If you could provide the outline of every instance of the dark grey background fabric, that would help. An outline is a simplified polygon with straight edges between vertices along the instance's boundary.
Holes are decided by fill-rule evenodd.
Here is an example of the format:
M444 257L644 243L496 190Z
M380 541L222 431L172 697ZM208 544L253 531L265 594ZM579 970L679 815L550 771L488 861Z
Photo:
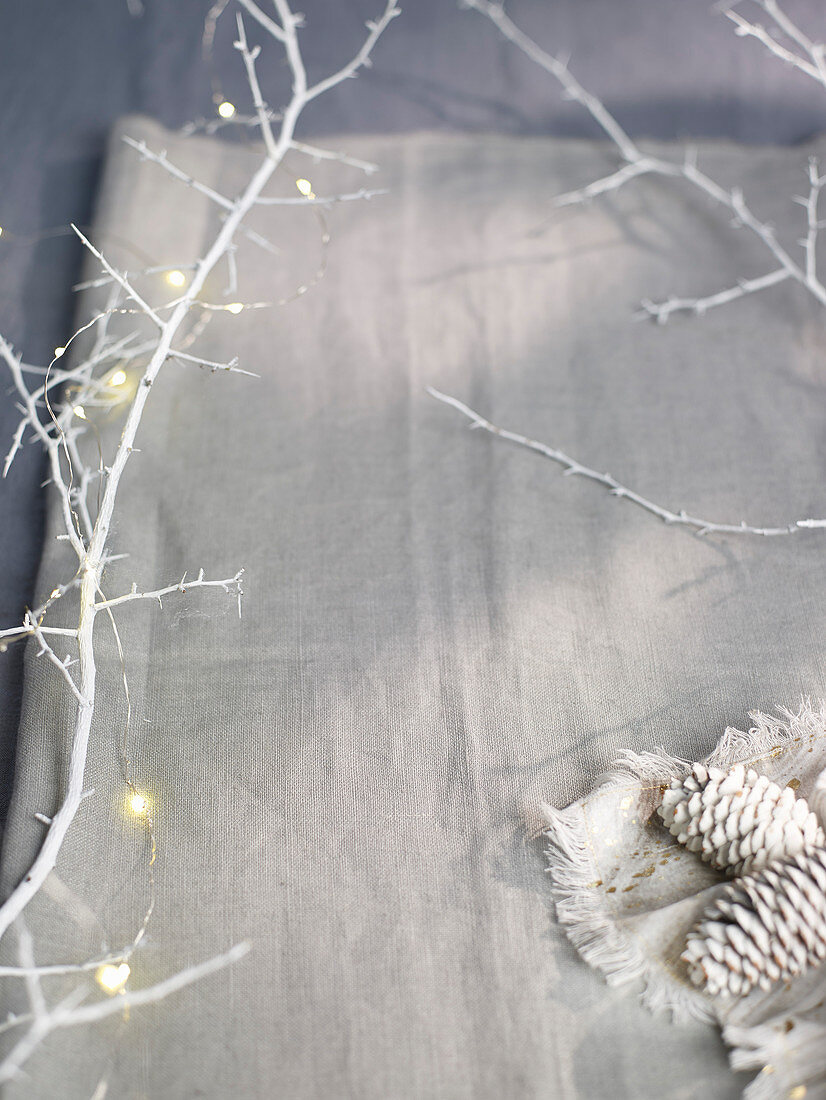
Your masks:
M241 104L246 101L238 58L232 48L232 17L222 19L213 56L205 65L199 42L209 3L146 0L143 17L131 18L126 0L98 0L68 5L58 0L6 5L0 19L0 112L4 156L0 171L0 329L34 361L42 361L70 330L74 306L68 290L77 272L81 252L65 226L89 222L106 134L117 116L136 109L174 127L212 112L212 93L219 88ZM802 77L765 57L756 43L741 43L705 0L516 0L508 6L517 22L551 49L572 52L574 69L588 87L606 99L633 134L656 137L721 136L747 141L796 142L824 128L822 101ZM578 107L562 102L552 82L497 36L493 27L474 13L460 12L452 0L411 0L376 54L375 68L307 111L304 133L402 132L420 129L591 136L595 129ZM0 485L0 620L13 624L30 598L42 533L41 462L35 448L19 456L12 478ZM312 71L335 67L358 42L363 20L376 12L372 0L306 0L306 48ZM13 736L19 705L20 654L12 650L0 664L0 817L10 793ZM818 0L789 0L788 11L815 34L824 14ZM15 414L10 401L0 402L0 451L13 430ZM275 104L283 100L283 85L267 78L264 90Z
M591 484L564 478L550 462L476 431L423 393L428 382L461 396L499 423L553 443L667 505L718 518L773 524L824 513L822 309L791 285L668 327L633 324L629 314L643 295L708 292L766 269L761 247L677 183L648 178L591 207L553 213L552 196L607 171L613 162L602 145L541 138L440 135L347 140L347 151L380 162L388 196L331 212L332 251L327 279L286 309L217 316L196 347L210 359L237 354L260 381L167 367L156 386L122 496L112 549L132 554L106 572L107 593L167 582L202 564L213 577L247 567L244 620L221 593L196 593L119 613L134 707L129 749L137 782L151 795L158 828L157 907L146 944L132 960L136 988L248 936L254 952L233 970L159 1006L83 1035L55 1035L8 1098L89 1097L104 1072L116 1097L444 1098L546 1100L727 1100L741 1091L713 1030L652 1018L581 963L552 921L543 856L522 825L539 798L560 805L583 794L622 746L702 757L727 723L743 726L747 710L824 694L822 531L769 540L703 537L669 527ZM88 781L95 790L57 868L70 894L43 896L27 917L45 963L129 941L146 901L146 843L124 812L119 746L124 712L119 663L100 620L101 693ZM94 231L123 266L139 251L166 265L199 252L216 226L216 212L116 143ZM6 886L23 870L58 794L71 710L47 666L30 652L17 784L4 857ZM793 203L810 151L703 145L699 161L724 184L747 179L755 208L793 248L802 213ZM253 222L285 250L278 260L242 245L240 299L272 300L316 269L319 229L312 214L267 208ZM137 119L125 125L218 189L235 191L247 170L246 154L209 142L182 142ZM318 165L311 178L319 193L356 182L346 170ZM67 569L60 545L47 540L41 589ZM306 164L299 160L276 183L285 191ZM118 420L100 420L105 445L117 438ZM155 302L168 293L160 282L145 287Z

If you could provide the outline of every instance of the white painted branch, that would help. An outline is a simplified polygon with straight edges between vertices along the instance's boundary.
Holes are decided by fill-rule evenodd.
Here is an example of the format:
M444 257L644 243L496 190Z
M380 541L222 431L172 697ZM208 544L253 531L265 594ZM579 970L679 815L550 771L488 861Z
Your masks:
M31 1013L21 1013L19 1014L9 1013L5 1020L0 1025L0 1035L11 1029L32 1021L32 1017Z
M359 69L372 65L371 54L378 39L392 20L401 14L401 10L396 0L387 0L386 7L380 18L375 21L371 20L366 23L368 34L362 47L353 59L336 73L319 81L307 90L306 95L308 101L316 98L330 90L344 80L355 77ZM278 10L286 9L286 0L274 0Z
M197 304L198 308L204 311L217 312L230 312L235 313L252 309L267 309L272 308L273 302L248 302L228 304L224 302L216 303L199 300ZM170 357L172 357L177 353L170 351Z
M807 281L817 282L817 262L816 251L818 232L822 226L818 218L818 204L820 193L826 181L826 176L822 177L818 175L818 159L811 156L808 168L809 191L806 199L800 198L795 199L806 209L807 221L807 234L803 244L805 259L805 266Z
M34 815L47 828L41 847L25 876L0 907L1 937L49 880L65 838L88 791L83 783L96 699L95 617L102 611L111 619L121 661L124 657L112 608L136 600L157 600L188 588L213 587L236 591L240 616L242 571L225 580L207 581L203 574L151 592L132 592L112 599L104 598L99 584L106 564L116 556L107 549L121 479L129 458L139 450L134 444L151 388L163 364L171 357L214 370L241 371L234 361L218 363L175 347L190 310L238 309L201 302L198 296L218 264L227 256L231 288L236 285L234 238L242 233L269 252L278 253L277 247L243 224L294 143L295 126L306 103L366 65L375 41L398 11L395 0L389 0L379 22L369 25L365 43L349 64L308 91L297 35L300 18L292 14L286 0L275 0L284 21L283 30L271 22L274 36L284 45L293 76L294 97L278 117L263 102L255 68L259 49L250 50L239 19L239 42L266 152L239 197L231 200L192 177L141 142L125 139L139 154L220 206L220 227L204 256L188 268L193 274L182 295L153 308L136 289L129 274L120 271L74 226L78 236L106 273L85 286L114 285L109 307L78 329L66 343L66 348L82 333L97 325L97 334L91 353L73 370L54 369L54 359L44 371L42 385L30 391L23 380L24 366L9 344L0 337L0 355L6 361L22 403L21 418L6 465L7 470L28 429L41 441L49 457L50 479L59 493L65 530L56 537L70 541L79 563L75 579L54 589L42 609L27 615L22 627L0 631L0 650L8 640L32 635L63 678L77 703L63 800L54 816ZM37 967L28 932L21 930L19 967L0 968L0 976L23 978L29 994L31 1013L8 1019L2 1028L26 1026L26 1031L0 1065L0 1081L11 1080L48 1035L56 1029L94 1022L137 1006L156 1001L240 958L248 949L246 944L139 992L125 991L111 1000L80 1007L87 991L82 985L56 1007L47 1006L40 983L43 977L93 969L105 961ZM84 409L111 402L106 379L94 377L94 367L110 358L119 362L146 355L139 384L132 394L121 438L110 465L101 456L98 470L86 462L77 442L90 423ZM136 333L112 342L105 331L113 313L134 313L147 317L157 329L156 340L134 344ZM79 618L75 629L44 625L43 619L52 603L75 585L79 586ZM68 636L77 643L78 660L60 660L46 638ZM53 407L49 398L56 385L72 382L71 401ZM378 192L362 192L297 202L316 204L370 197ZM98 479L101 493L95 517L89 509L89 488ZM153 909L150 904L132 947L142 939ZM240 0L250 13L264 15L251 0ZM359 165L349 158L323 151L319 155ZM121 292L135 307L121 304ZM77 681L68 669L77 664ZM281 121L276 135L272 127L277 118ZM49 416L41 422L41 404Z
M156 984L141 990L124 992L115 999L111 999L77 1009L58 1017L57 1027L76 1026L99 1021L126 1009L130 1009L157 1002L194 983L237 962L251 950L251 944L242 941L226 952L202 963L187 968Z
M29 966L0 966L0 977L15 977L24 978L30 974L35 974L42 978L77 973L83 973L95 970L109 964L117 964L123 961L125 957L125 952L109 954L79 963L37 965L33 963Z
M618 147L625 160L635 163L644 157L634 142L598 98L587 92L569 71L567 61L549 54L543 50L528 36L518 28L506 14L501 4L485 0L461 0L461 5L479 12L491 20L505 37L513 43L538 65L551 74L560 82L568 98L576 101L586 108L597 123Z
M236 256L237 246L233 244L228 248L226 256L228 271L228 283L224 293L226 297L237 293L238 283L237 261Z
M79 481L70 491L70 497L74 507L74 511L80 521L83 539L87 541L91 539L93 529L93 522L87 501L89 485L93 477L94 472L87 468L83 462L77 443L77 431L64 432L64 441L75 476L79 475Z
M238 39L234 44L241 54L245 68L249 87L252 95L256 115L259 121L259 127L265 146L270 157L279 157L278 146L272 130L270 110L263 99L255 64L257 58L260 54L260 47L256 47L251 51L248 46L242 17L239 11L236 16Z
M641 310L634 315L634 319L653 318L660 324L666 323L673 312L691 312L700 316L715 307L778 284L790 278L790 273L783 267L760 277L748 280L743 279L735 286L702 298L671 298L659 303L644 298L641 304Z
M33 943L31 935L21 917L18 923L18 958L25 982L32 1015L36 1021L42 1021L48 1014L47 1007L40 983L40 976L35 965Z
M83 707L89 706L89 700L83 693L69 671L67 663L61 660L47 642L39 625L29 617L29 624L31 628L31 632L38 642L40 647L38 656L45 654L50 661L59 671L77 702Z
M270 141L266 135L272 124L268 114L258 118L266 148L264 157L223 221L210 247L197 263L186 291L177 301L163 308L169 315L165 320L141 297L129 281L76 229L77 234L105 270L158 328L158 339L129 407L119 445L110 465L91 537L85 546L74 526L68 487L61 475L57 442L40 426L36 408L23 382L19 362L3 340L0 350L8 363L33 427L40 436L50 456L52 477L62 497L68 537L78 554L80 579L79 614L77 633L79 678L76 688L78 701L64 799L52 820L39 851L27 874L0 907L0 937L35 897L55 865L60 848L83 799L85 768L94 710L97 671L93 641L94 619L101 609L108 613L115 604L140 595L136 593L110 601L97 601L103 564L108 556L108 541L121 479L129 459L137 450L134 444L154 379L173 351L174 342L182 326L210 274L232 246L236 233L243 232L243 220L253 207L294 142L294 132L301 112L310 100L355 73L368 60L369 54L384 29L399 11L395 0L388 0L382 17L369 26L365 43L350 63L309 90L296 32L301 19L293 14L286 0L274 0L283 24L283 31L274 35L284 46L293 77L293 97L283 112L277 137ZM19 1055L39 1025L36 1019L28 1036L10 1057L12 1065ZM83 1019L99 1018L108 1013L92 1005ZM132 1002L123 997L121 1005L144 1003L136 993ZM63 1026L82 1021L76 1012ZM153 594L141 594L141 598L156 598L166 590ZM187 982L201 976L193 971ZM35 1035L35 1046L43 1037Z
M792 534L801 529L812 528L826 528L826 520L803 519L780 527L757 527L748 525L744 520L736 524L714 522L690 515L683 510L676 512L655 503L621 484L610 474L597 471L582 464L562 451L520 434L498 427L462 402L431 387L426 387L428 393L438 400L455 408L470 420L472 428L481 428L492 434L537 452L562 466L564 474L580 476L602 485L615 496L629 500L669 524L686 526L695 530L702 535L710 533L769 536Z
M353 201L368 200L388 193L388 189L360 189L359 191L328 196L262 197L257 200L257 205L298 206L329 206L339 203Z
M796 280L821 304L826 305L826 288L817 277L814 263L807 251L805 265L798 264L778 241L771 226L757 218L748 206L740 188L726 189L698 168L694 156L689 153L682 164L644 154L597 98L586 91L570 73L566 62L547 53L517 27L505 13L501 5L490 0L461 0L463 6L476 10L492 21L503 35L537 64L559 81L568 97L581 103L616 146L626 164L613 174L562 196L556 200L558 205L581 203L597 195L617 189L630 180L642 174L655 174L671 178L682 178L734 215L736 223L749 229L772 254L790 278ZM736 291L721 299L718 294L707 298L672 300L684 303L678 306L651 310L644 304L643 309L662 323L679 308L697 311L744 296ZM756 0L777 19L780 10L772 0ZM738 25L753 26L734 13L728 13ZM821 80L814 67L809 66L812 75ZM754 289L762 289L759 279ZM813 50L822 49L811 44ZM742 28L742 33L752 33Z
M364 161L336 151L329 150L294 140L290 143L292 149L306 155L316 162L323 160L335 161L357 169L368 175L373 174L378 171L379 165Z
M248 371L237 366L237 358L225 363L210 360L172 348L169 353L169 357L178 360L195 364L203 368L207 368L213 372L221 371L241 374L249 377L260 378L258 374Z
M34 630L31 626L23 625L18 627L7 628L0 631L0 639L5 638L14 638L34 635ZM77 638L77 629L70 628L40 627L40 632L44 635L60 635Z
M144 276L149 275L163 273L178 269L184 271L194 268L195 264L165 264L143 268L136 272L126 271L122 273L131 280L137 274ZM110 275L105 275L75 284L72 289L78 291L98 288L110 284L114 281ZM123 339L130 341L135 339L137 333L131 333Z
M62 1002L50 1009L43 1004L39 1006L40 1010L32 1013L33 1023L0 1065L0 1083L5 1083L17 1077L23 1066L48 1035L57 1030L94 1023L139 1007L161 1001L184 988L237 962L249 952L251 946L243 941L225 953L204 962L185 969L160 982L141 990L126 990L107 999L88 1005L78 1003L86 996L86 990L80 986Z
M238 232L242 235L271 255L278 256L281 254L281 250L261 234L245 226L239 225Z
M26 430L29 425L29 421L28 417L24 417L20 422L15 430L10 448L5 458L2 477L5 478L14 460L22 445Z
M144 314L148 317L160 328L164 329L164 323L155 311L143 298L132 285L126 276L114 268L103 255L87 238L78 227L72 224L71 228L88 250L101 264L106 271L124 290L129 298L133 300Z
M179 583L149 592L139 592L134 584L130 592L115 598L107 599L96 602L94 606L96 611L107 609L126 603L141 600L156 600L162 607L162 597L174 593L184 593L190 589L196 588L219 587L228 593L233 585L240 589L244 569L237 572L233 577L220 580L205 580L203 570L200 570L197 579L186 581L186 572Z
M212 135L225 128L230 127L257 128L260 122L256 115L247 115L237 112L229 118L217 117L201 118L185 124L179 132L184 136L191 136L201 133L208 135ZM270 115L270 122L277 122L280 116L274 110Z
M778 28L807 53L814 58L823 54L824 50L823 44L816 43L805 35L782 10L776 0L751 0L764 10L774 21Z
M771 33L762 25L753 23L734 10L728 10L723 13L735 26L735 33L742 37L753 37L765 47L773 56L795 68L826 88L826 68L824 64L824 45L811 42L772 0L754 0L754 2L770 15L781 30L808 54L808 59L788 49L775 39Z
M122 139L125 143L137 151L141 159L149 160L157 164L175 178L202 194L223 208L229 210L234 208L233 201L213 189L190 176L169 161L164 150L158 153L151 150L144 141L137 141L128 136L124 135Z
M599 195L618 189L631 179L644 174L655 172L661 172L660 162L650 158L643 157L639 160L626 164L616 172L595 181L582 188L562 194L554 199L554 205L560 207L581 204ZM678 169L673 173L678 175Z
M8 342L0 334L0 354L5 360L17 389L24 402L27 422L43 445L48 457L51 477L59 492L66 537L77 555L79 562L84 559L86 548L76 528L69 498L68 486L64 479L60 466L59 448L56 442L41 424L35 400L27 388L20 367L19 360ZM9 457L4 473L8 470Z
M239 4L275 39L283 43L286 41L286 34L284 28L275 22L272 18L267 15L251 0L238 0Z

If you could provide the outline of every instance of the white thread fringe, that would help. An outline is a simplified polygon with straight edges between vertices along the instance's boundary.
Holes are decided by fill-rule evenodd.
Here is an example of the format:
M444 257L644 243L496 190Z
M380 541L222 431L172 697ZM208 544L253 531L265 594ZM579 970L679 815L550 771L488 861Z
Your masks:
M546 827L548 861L557 918L585 962L602 972L609 985L640 983L642 1001L651 1011L666 1010L676 1022L691 1018L711 1022L719 1020L712 1000L678 982L661 961L648 955L607 909L604 898L593 885L593 868L584 817L577 803L560 810L543 803L541 808ZM761 1070L744 1092L745 1100L769 1100L788 1093L789 1087L826 1076L826 1028L819 1022L796 1017L794 1031L770 1023L752 1027L728 1026L723 1031L733 1070ZM780 707L778 718L751 711L752 727L746 733L729 727L704 763L724 768L781 750L791 749L802 740L826 733L826 702L815 708L806 698L796 713ZM642 786L668 783L676 775L686 775L691 764L659 749L639 755L628 751L598 783L598 791L636 781ZM826 828L826 770L820 776L807 800ZM790 1054L794 1067L789 1075Z
M709 1023L715 1019L710 1003L701 993L675 981L659 960L647 956L640 946L606 910L604 899L593 886L593 867L589 858L589 844L583 818L576 804L561 811L543 803L542 812L546 822L549 846L546 852L552 883L551 889L558 920L585 962L602 972L609 985L616 986L633 982L640 982L642 1002L653 1012L666 1010L676 1023L695 1018ZM671 775L686 769L688 764L661 751L639 755L628 753L602 781L600 789L620 783L625 788L631 778L644 785L668 781Z

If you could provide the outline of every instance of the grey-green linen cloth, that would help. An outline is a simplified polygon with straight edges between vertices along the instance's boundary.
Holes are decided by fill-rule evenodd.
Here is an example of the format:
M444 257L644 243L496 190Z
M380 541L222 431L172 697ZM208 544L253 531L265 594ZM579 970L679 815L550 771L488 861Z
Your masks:
M272 1097L296 1100L723 1098L739 1096L749 1076L731 1073L716 1029L647 1014L631 991L612 989L580 960L555 921L542 847L524 825L542 801L559 807L584 795L621 749L704 757L727 725L743 726L748 711L826 694L823 653L826 534L812 529L774 538L702 536L668 525L538 456L478 430L424 392L429 383L462 399L500 425L548 442L666 506L719 520L777 525L824 513L824 310L790 283L661 327L631 320L641 298L710 293L771 269L765 248L678 181L647 177L588 207L556 210L553 196L613 170L611 150L584 141L422 135L345 141L347 152L382 166L369 183L389 192L368 202L343 202L323 214L332 240L320 281L322 224L317 208L260 208L250 222L280 253L240 240L237 291L222 270L201 295L209 303L275 303L257 310L193 312L190 351L214 361L238 360L256 379L169 361L155 386L121 490L111 551L130 555L107 567L106 595L171 584L203 567L211 578L246 569L243 615L221 590L197 590L116 609L132 702L126 753L157 824L156 905L128 981L135 990L248 939L253 950L238 964L161 1002L85 1030L54 1033L6 1092L10 1098ZM150 895L146 832L125 808L123 671L103 615L96 624L101 669L86 799L48 888L26 915L40 962L80 961L133 939ZM216 234L222 211L114 138L92 235L120 268L187 268ZM14 803L3 852L6 889L23 874L63 788L72 703L53 668L30 648ZM703 145L699 162L725 185L744 184L753 209L797 248L808 151ZM256 157L248 148L178 137L134 117L122 127L224 194L237 194ZM321 196L363 186L355 167L294 157L273 186L288 197L303 176ZM73 572L53 513L41 573L42 595ZM90 410L105 451L117 441L122 415ZM158 304L175 293L158 273L140 283ZM6 980L5 1009L25 1012L23 990ZM105 302L105 287L81 298L80 321Z

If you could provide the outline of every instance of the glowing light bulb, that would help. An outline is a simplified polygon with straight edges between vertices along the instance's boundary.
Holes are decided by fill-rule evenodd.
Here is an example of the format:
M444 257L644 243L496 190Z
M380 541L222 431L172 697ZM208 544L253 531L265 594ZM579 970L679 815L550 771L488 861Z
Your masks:
M242 311L244 307L242 303L238 302L234 302L225 306L225 310L233 314L238 314Z
M116 387L123 385L127 380L127 375L123 370L119 369L114 372L109 379L109 385Z
M138 792L134 792L130 797L129 802L129 807L132 812L139 816L145 815L148 810L149 806L147 798Z
M222 118L227 119L232 118L236 111L235 105L228 101L222 101L217 108L218 113Z
M131 971L129 965L124 962L119 965L107 964L99 967L96 973L96 979L101 988L107 993L112 994L120 992L124 987L129 978Z
M0 236L2 236L3 232L3 228L4 227L0 226Z
M304 178L298 178L295 182L297 188L301 194L308 198L315 198L310 181Z
M73 412L75 416L82 420L87 420L87 416L84 408L82 405L78 405L73 408Z
M58 358L64 355L66 348L62 346L54 347L54 357Z
M183 287L186 282L186 276L182 271L175 269L167 272L165 277L168 284L174 287Z

